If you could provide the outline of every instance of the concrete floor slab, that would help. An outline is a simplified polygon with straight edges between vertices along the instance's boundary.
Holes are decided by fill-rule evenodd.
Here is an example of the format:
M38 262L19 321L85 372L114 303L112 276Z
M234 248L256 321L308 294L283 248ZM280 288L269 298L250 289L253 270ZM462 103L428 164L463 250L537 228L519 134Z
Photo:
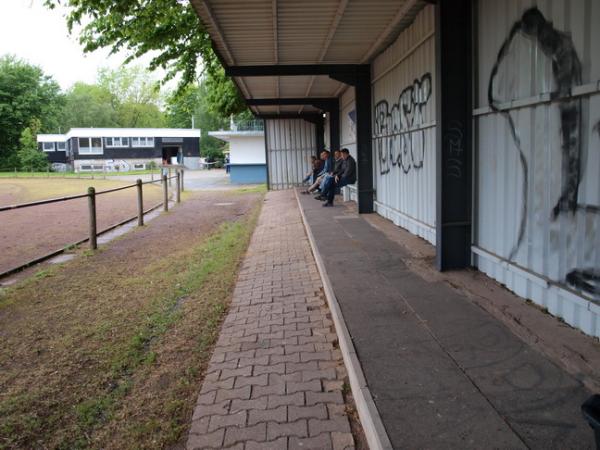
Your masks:
M393 446L399 448L594 448L593 434L581 416L580 405L590 393L581 382L524 342L500 321L447 284L422 277L405 262L409 257L404 248L368 223L363 217L353 220L339 219L347 215L344 206L325 208L308 196L298 196L302 208L353 341L368 384Z

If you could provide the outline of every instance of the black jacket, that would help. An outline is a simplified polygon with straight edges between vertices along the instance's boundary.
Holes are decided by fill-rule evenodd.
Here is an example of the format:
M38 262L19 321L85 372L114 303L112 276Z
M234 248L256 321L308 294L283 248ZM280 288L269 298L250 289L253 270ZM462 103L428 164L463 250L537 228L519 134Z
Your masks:
M338 160L334 160L334 166L333 175L336 176L340 176L343 174L344 166L344 162L343 158L339 157L341 158Z
M343 166L343 170L341 178L345 179L347 184L352 184L356 182L356 163L353 157L350 154L344 162Z

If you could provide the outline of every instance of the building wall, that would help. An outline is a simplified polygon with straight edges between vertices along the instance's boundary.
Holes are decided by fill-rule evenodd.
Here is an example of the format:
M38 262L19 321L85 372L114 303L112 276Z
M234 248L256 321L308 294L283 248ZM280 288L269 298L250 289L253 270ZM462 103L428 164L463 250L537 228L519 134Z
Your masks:
M265 143L264 136L232 136L229 141L230 143L230 164L266 164L265 153Z
M414 233L435 244L436 208L436 182L435 79L434 6L427 6L417 16L411 26L401 33L397 40L374 60L372 67L373 117L373 145L374 187L376 191L375 209L378 213ZM345 135L344 140L350 139L349 135Z
M267 151L269 187L274 190L279 189L285 189L301 185L303 177L310 169L310 157L316 154L317 150L316 146L315 125L301 119L265 120L265 131Z
M600 30L600 2L592 0L499 1L479 0L477 9L476 68L474 123L475 127L474 150L474 265L521 296L529 299L587 333L600 337L600 308L594 301L600 300ZM518 31L509 41L510 30L521 22L524 12L536 4L539 12L529 12L527 17L545 31L542 39ZM507 53L500 55L499 51L506 42ZM549 50L556 43L556 53Z
M130 147L109 148L104 145L104 137L103 140L103 154L97 155L79 154L78 141L78 137L72 137L69 140L73 153L73 159L106 159L147 158L149 159L162 157L162 151L163 147L180 147L184 157L199 157L200 152L199 145L199 139L187 137L183 138L168 138L154 137L154 147Z
M259 184L266 183L267 179L267 173L266 164L239 164L230 166L230 182L236 184Z

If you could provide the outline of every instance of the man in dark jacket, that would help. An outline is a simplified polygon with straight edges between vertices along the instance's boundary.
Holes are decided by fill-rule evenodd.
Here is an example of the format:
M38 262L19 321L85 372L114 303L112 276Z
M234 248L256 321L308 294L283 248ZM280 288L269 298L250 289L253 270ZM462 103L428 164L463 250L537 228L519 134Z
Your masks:
M350 154L348 148L341 149L343 162L341 175L336 175L334 178L334 182L327 191L327 199L323 204L324 207L333 206L333 202L336 190L337 189L356 182L356 163L354 159Z

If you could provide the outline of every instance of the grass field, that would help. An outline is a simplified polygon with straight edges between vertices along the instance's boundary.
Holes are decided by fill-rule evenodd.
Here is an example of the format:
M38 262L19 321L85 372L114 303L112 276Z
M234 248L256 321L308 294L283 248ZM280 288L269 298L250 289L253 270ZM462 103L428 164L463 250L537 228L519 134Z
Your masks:
M87 236L88 211L86 198L0 212L0 273L38 257L67 246ZM89 186L94 186L97 191L123 186L132 183L121 181L105 180L51 179L0 179L0 205L8 205L86 193ZM112 225L135 215L137 210L136 189L132 188L98 196L96 201L98 230L102 230ZM163 196L160 185L144 185L144 203L146 209L160 202Z
M95 253L86 253L63 265L42 272L18 285L0 292L0 448L113 449L148 448L182 448L204 372L235 284L237 269L244 255L259 212L262 194L196 193L176 208ZM231 204L226 207L213 207L225 200Z
M106 177L130 175L141 175L153 173L157 176L160 176L160 169L155 169L151 170L138 170L132 171L110 172L103 173L101 172L85 172L81 173L67 172L28 172L0 171L0 178L70 178L93 179L102 179Z

